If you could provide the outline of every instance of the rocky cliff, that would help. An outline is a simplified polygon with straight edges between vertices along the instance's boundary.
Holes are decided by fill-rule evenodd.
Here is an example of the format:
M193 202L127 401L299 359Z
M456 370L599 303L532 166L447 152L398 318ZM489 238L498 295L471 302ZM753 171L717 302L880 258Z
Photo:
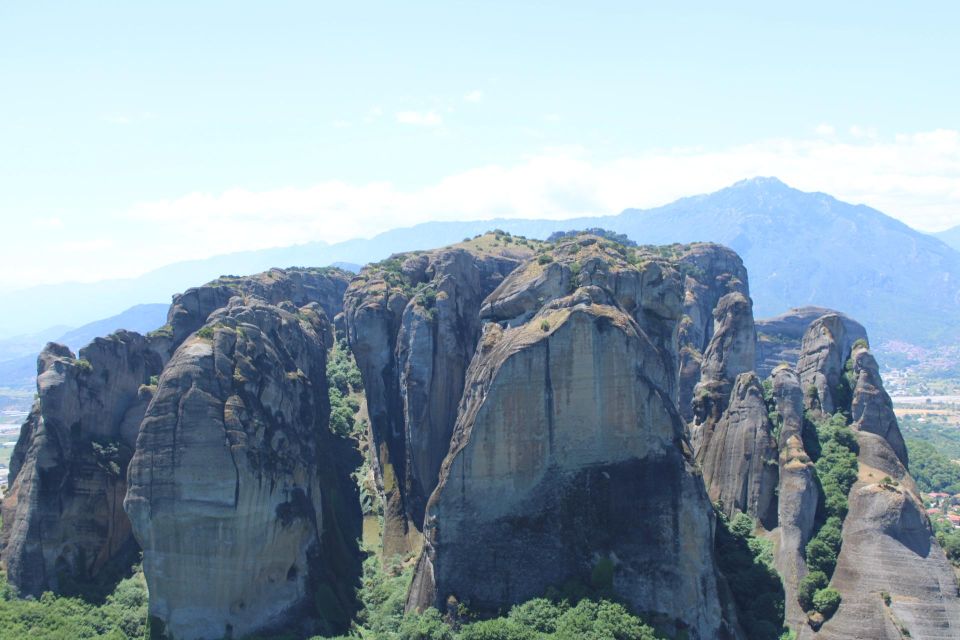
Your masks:
M353 583L358 575L359 498L349 472L357 465L348 443L328 430L329 404L326 369L328 321L316 302L298 309L288 302L277 307L252 297L238 298L209 317L209 323L179 346L162 374L156 394L144 417L129 473L130 485L124 505L143 550L144 571L150 590L150 615L170 637L180 639L237 637L293 623L303 629L336 632L345 629L353 609Z
M781 364L787 364L796 369L800 357L803 337L810 324L822 316L834 314L841 318L846 333L854 342L858 339L866 339L866 331L861 324L841 312L821 307L809 306L792 309L781 315L771 318L756 320L757 343L756 356L756 373L763 379L771 375L774 369Z
M191 334L205 324L211 313L226 306L233 296L252 296L272 304L278 304L285 301L300 306L315 302L319 304L331 321L342 309L343 295L352 277L350 273L334 267L319 268L303 268L275 269L249 276L224 276L199 287L191 288L180 294L175 295L168 313L167 324L158 334L169 336L171 352Z
M410 607L445 606L451 596L485 613L543 594L547 588L573 580L610 588L636 610L657 612L685 627L691 638L716 638L725 633L712 550L713 515L700 478L696 472L676 403L678 382L675 337L682 310L680 274L663 260L632 257L599 238L583 237L560 245L543 259L530 261L512 273L484 303L483 316L489 321L469 370L451 445L426 511L426 546L420 558L408 603Z
M777 493L777 528L774 533L776 567L782 578L785 594L785 620L790 627L797 629L806 624L807 617L797 601L797 588L800 580L808 574L805 557L805 549L813 533L819 497L814 465L804 446L804 409L799 377L789 366L781 365L772 372L772 388L776 419L779 423L779 481Z
M69 593L91 593L134 560L137 550L121 505L126 489L126 468L134 449L139 424L152 394L150 378L161 372L161 358L142 335L122 330L105 338L98 338L81 350L77 359L65 346L49 343L38 358L37 400L21 431L11 462L9 489L3 500L3 561L9 582L23 595L39 596L45 590Z
M859 475L849 494L849 510L843 525L841 549L831 584L842 596L840 607L834 616L823 625L816 637L832 640L862 638L897 640L904 637L939 639L960 637L960 597L956 576L934 538L917 489L905 466L903 441L872 356L864 345L858 345L853 352L855 383L853 394L855 420L853 426L857 435Z
M840 314L829 313L811 322L804 333L797 368L805 394L805 405L809 409L827 414L831 414L841 409L849 409L851 389L849 378L844 375L855 343L859 341L866 342L866 336L847 329L851 326Z
M480 336L480 307L483 300L523 261L531 257L536 243L497 234L488 234L445 249L397 256L364 269L347 290L344 303L347 333L364 381L374 454L372 462L384 506L384 555L406 554L418 548L426 500L435 487L441 463L447 453L468 366Z
M688 422L693 420L694 387L700 382L703 358L716 330L714 314L722 297L734 293L749 297L747 273L739 256L731 250L723 246L709 243L695 243L680 247L679 256L674 259L677 267L683 275L684 287L683 313L678 336L680 351L680 392L679 405L684 419Z
M753 371L738 375L730 396L728 407L716 424L707 445L702 450L701 463L704 481L712 502L720 502L729 517L741 511L757 519L767 529L775 528L777 520L778 448L769 419L761 385Z

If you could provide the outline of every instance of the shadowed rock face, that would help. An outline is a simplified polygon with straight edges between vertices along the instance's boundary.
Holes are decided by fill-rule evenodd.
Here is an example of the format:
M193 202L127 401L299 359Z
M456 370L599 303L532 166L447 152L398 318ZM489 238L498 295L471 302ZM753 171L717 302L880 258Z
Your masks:
M884 391L869 351L860 347L854 354L858 376L853 395L858 405L854 426L859 446L859 477L849 493L849 511L843 525L841 550L831 584L843 595L840 608L815 636L827 639L870 638L895 640L904 637L896 627L906 628L913 638L943 639L960 637L960 602L956 577L943 552L935 541L915 485L895 449L903 443L895 418L887 414L889 399ZM886 606L883 592L889 594L891 604Z
M776 317L756 321L757 343L756 358L756 372L762 379L768 377L777 366L783 363L796 368L800 357L803 335L812 322L825 315L838 315L841 319L851 343L859 339L866 339L867 335L862 325L844 314L827 308L808 306L793 309Z
M420 558L408 602L412 609L443 605L451 595L486 614L542 594L546 589L572 579L588 583L598 562L613 567L612 587L634 610L659 612L688 625L691 638L717 638L724 632L712 551L712 512L700 479L696 474L677 407L677 354L672 342L681 313L681 286L678 273L665 262L649 259L635 268L597 238L585 237L556 247L547 266L533 260L512 273L484 304L484 316L490 319L470 367L449 454L445 459L425 517L426 546Z
M148 379L161 371L161 358L142 335L122 330L106 338L99 338L80 351L79 361L65 346L49 343L38 358L38 398L23 427L11 461L10 489L3 501L3 561L9 581L24 595L39 596L44 590L71 593L94 588L99 582L111 580L112 563L132 563L137 549L121 506L126 489L126 469L136 441L137 428L152 394Z
M330 320L342 310L343 295L352 277L350 273L337 268L327 267L323 268L305 268L273 269L256 275L240 277L224 276L205 285L193 288L174 296L168 315L167 322L171 344L170 353L191 334L205 324L211 313L226 306L233 296L252 296L272 304L287 301L298 307L313 302L319 303Z
M724 512L730 517L739 512L744 512L759 520L765 528L770 529L776 525L777 517L776 491L778 480L778 451L770 423L761 385L755 374L750 372L738 376L731 395L729 406L715 427L708 447L703 450L701 463L705 485L712 502L722 501Z
M805 394L805 404L807 408L830 414L848 407L850 398L838 398L838 394L849 394L849 390L842 391L844 368L852 352L853 345L857 340L865 337L848 331L848 324L841 315L829 314L817 319L810 324L804 334L797 368ZM816 389L816 394L809 393Z
M710 441L718 424L732 399L731 394L738 376L751 370L754 364L755 340L751 300L743 294L736 292L722 296L714 312L714 322L715 330L700 365L700 382L695 386L693 402L693 423L690 427L692 444L699 461L704 459L710 447Z
M773 371L773 395L781 427L779 438L779 488L777 493L778 521L775 562L783 581L785 596L785 621L791 628L799 628L806 623L806 615L797 601L797 589L799 582L808 572L805 560L805 547L812 536L819 496L814 473L814 466L803 446L803 398L798 374L787 366L780 366Z
M714 312L721 298L730 293L737 293L749 297L747 272L739 256L731 250L723 246L709 243L699 243L688 246L676 262L684 277L683 317L679 329L680 363L680 395L679 406L684 419L689 423L693 418L693 401L695 385L700 382L703 357L715 332Z
M533 249L513 243L503 248L490 247L494 237L491 233L475 241L419 255L407 254L365 268L347 291L344 304L348 337L364 380L374 453L373 467L385 504L383 545L386 558L418 549L425 503L436 484L441 463L448 449L466 372L480 334L480 309L483 299L502 282L503 278L533 253Z
M352 586L358 574L359 509L356 488L349 475L356 462L347 442L333 435L328 428L329 402L326 378L327 319L318 304L285 310L250 297L245 304L240 298L211 316L206 332L195 333L178 348L160 378L159 386L143 420L129 474L130 486L124 505L144 553L143 564L150 591L150 615L160 621L169 636L178 639L238 637L293 623L309 631L342 632L352 612Z

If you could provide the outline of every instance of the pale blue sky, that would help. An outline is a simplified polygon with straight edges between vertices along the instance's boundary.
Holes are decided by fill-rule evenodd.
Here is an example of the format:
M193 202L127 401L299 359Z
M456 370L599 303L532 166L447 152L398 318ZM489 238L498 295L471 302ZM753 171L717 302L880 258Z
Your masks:
M18 238L0 254L0 290L22 285L138 273L173 260L308 240L340 240L426 219L511 215L559 217L655 205L756 174L777 175L789 183L871 204L920 228L934 230L960 223L960 104L958 90L960 4L948 3L808 2L797 8L772 7L786 3L668 3L602 2L361 2L33 2L0 4L0 214L5 238Z

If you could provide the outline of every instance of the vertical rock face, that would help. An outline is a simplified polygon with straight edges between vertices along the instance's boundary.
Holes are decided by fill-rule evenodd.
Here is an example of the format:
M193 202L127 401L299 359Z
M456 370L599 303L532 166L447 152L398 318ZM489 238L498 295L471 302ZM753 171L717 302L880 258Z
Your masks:
M943 639L960 637L960 595L955 574L934 538L915 484L907 471L897 450L903 443L895 418L888 414L889 401L876 370L876 364L868 350L861 347L854 354L858 376L853 396L857 405L854 428L857 432L859 475L849 494L849 510L843 525L842 544L831 586L841 591L842 601L837 613L824 624L817 636L827 639L868 638L896 640L905 636L900 629L906 629L913 638Z
M744 512L759 520L766 529L776 526L777 514L776 490L778 482L778 450L769 419L761 385L755 374L750 372L738 375L730 399L729 406L715 427L708 447L703 450L702 462L703 476L711 501L721 501L726 514L731 517L738 512Z
M169 637L180 639L238 637L294 622L323 631L342 631L350 618L353 582L357 577L358 497L350 475L353 459L348 443L330 433L325 340L329 327L322 309L315 303L298 310L290 304L287 311L257 299L237 300L211 316L207 326L180 345L162 374L155 397L144 418L129 472L130 486L124 505L144 553L144 570L150 590L150 614L161 623Z
M849 389L845 387L845 382L843 378L845 365L851 354L854 343L865 336L859 336L848 330L848 324L841 315L831 313L821 317L812 322L805 331L802 341L801 353L797 367L805 393L805 403L808 409L818 410L830 414L849 405Z
M110 579L111 562L122 558L132 562L137 550L121 505L126 488L126 466L133 452L139 422L151 397L150 377L160 373L161 359L142 335L122 330L106 338L99 338L80 351L79 360L63 345L48 344L38 358L38 398L22 430L13 455L8 492L3 501L3 561L10 582L24 595L37 595L46 590L74 593Z
M699 461L707 454L715 429L731 400L731 393L738 375L752 370L755 358L755 340L751 300L743 294L736 292L722 296L714 312L714 334L704 354L700 367L700 382L695 386L693 402L694 421L690 428L693 446Z
M856 380L851 407L851 419L860 431L873 433L884 439L897 456L904 467L908 467L908 456L906 446L898 425L891 400L883 387L877 362L867 348L855 349L852 357L854 366L853 370Z
M677 272L664 262L650 259L635 267L598 238L584 237L556 247L548 264L532 261L512 273L484 304L484 316L490 319L469 370L450 450L429 503L425 520L426 546L420 558L408 602L409 607L441 606L452 596L485 613L543 594L546 589L574 579L589 584L599 566L612 569L612 587L635 611L657 611L686 625L691 638L718 638L724 633L712 549L712 512L701 481L695 471L677 406L677 352L673 342L681 311L681 285Z
M166 328L171 340L171 352L189 335L204 325L211 313L227 305L231 298L238 295L249 295L272 304L287 301L299 307L312 302L318 303L324 310L328 318L333 319L342 309L343 295L353 275L337 268L327 267L323 268L305 268L273 269L256 275L240 277L224 276L205 285L193 288L175 296L169 311Z
M532 255L532 249L512 242L494 249L492 234L458 246L432 252L400 256L366 268L347 291L344 304L348 337L363 377L375 454L373 464L385 505L384 552L387 557L410 552L418 546L426 499L435 487L441 463L448 449L466 372L480 334L480 303L521 261Z
M800 356L803 336L810 324L824 315L838 315L841 319L851 343L859 339L866 339L867 335L863 326L843 313L826 308L809 306L792 309L785 313L775 317L756 321L757 341L756 360L756 370L759 377L767 378L777 366L784 363L796 368Z
M747 272L739 256L727 247L708 243L697 243L685 247L685 251L675 262L684 275L684 290L683 313L679 334L680 358L680 396L679 405L684 418L689 423L693 418L693 401L695 385L700 382L703 356L715 332L714 311L722 298L731 292L749 296Z
M787 366L779 366L773 372L773 396L780 425L779 444L779 486L777 494L778 522L779 532L776 547L775 564L783 580L785 595L785 621L793 628L801 628L806 622L806 615L797 601L797 589L799 582L808 572L805 560L805 548L812 536L819 496L815 478L814 466L803 445L803 398L798 374Z

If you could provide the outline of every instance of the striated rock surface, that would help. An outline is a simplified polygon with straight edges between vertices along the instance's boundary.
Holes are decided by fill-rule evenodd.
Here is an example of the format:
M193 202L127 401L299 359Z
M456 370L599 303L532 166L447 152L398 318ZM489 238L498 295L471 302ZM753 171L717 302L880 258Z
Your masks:
M908 452L894 413L892 401L883 387L877 362L867 348L857 348L853 354L853 373L856 379L851 406L851 420L860 431L872 433L883 438L897 456L904 467L908 467Z
M807 328L803 336L800 357L797 366L805 396L805 407L829 414L849 407L851 390L848 382L844 377L845 366L852 352L854 343L859 340L866 340L866 336L848 330L849 325L841 315L831 313L814 320Z
M353 275L335 267L319 268L304 268L274 269L251 276L223 276L200 287L191 288L180 294L175 295L168 314L167 325L157 333L158 337L166 337L170 342L170 353L191 334L205 324L211 313L226 306L233 296L252 296L272 304L287 301L298 307L314 302L318 303L331 320L342 310L343 295Z
M730 517L741 511L759 520L766 529L773 529L777 520L778 449L769 419L761 385L755 374L750 372L738 375L731 395L729 406L715 426L709 446L704 449L701 461L704 482L712 502L722 502L724 512Z
M731 394L738 376L752 370L755 357L755 339L751 300L744 294L736 292L721 297L714 311L714 333L700 363L700 380L694 389L693 408L693 422L690 427L691 439L698 460L703 460L710 448L710 441L721 418L731 400Z
M447 453L468 366L480 335L480 311L482 300L502 282L504 277L533 254L533 244L488 234L459 245L435 251L400 255L364 269L347 291L344 303L347 334L363 377L373 445L373 466L384 504L385 516L383 543L386 558L418 549L426 499L435 488L441 463Z
M119 331L106 338L98 338L80 351L78 360L65 346L49 343L38 357L37 399L23 427L12 457L8 491L3 500L2 560L10 583L23 595L39 596L45 590L66 593L91 592L113 579L117 572L134 561L137 549L121 504L126 490L126 469L134 448L139 422L152 395L149 378L160 373L161 359L145 337L132 332Z
M857 418L854 424L859 446L859 477L849 493L849 510L843 525L841 550L831 584L843 595L840 608L815 636L827 639L868 638L882 640L906 637L929 639L960 638L960 592L954 572L934 538L918 492L896 449L902 441L895 419L890 423L886 412L889 402L869 351L859 347L854 354L858 375L853 394L858 403Z
M298 309L287 303L280 308L254 298L235 298L228 307L213 314L207 325L179 346L160 378L159 386L143 420L129 474L130 486L124 505L143 550L143 565L150 592L150 615L168 637L180 639L239 637L281 626L298 626L308 632L343 632L353 608L352 586L358 575L359 512L357 490L349 474L357 463L348 443L330 432L325 339L330 330L322 308L315 303Z
M867 334L862 325L843 313L823 307L808 306L792 309L785 313L771 318L756 320L757 343L756 356L756 373L763 379L769 376L778 365L783 364L796 368L800 357L803 335L812 322L825 315L838 315L844 324L847 335L852 337L851 342L861 338L866 340Z
M806 623L806 615L797 601L797 589L799 581L808 574L805 558L805 548L812 536L819 497L813 464L804 447L803 440L803 398L798 374L787 366L779 366L772 372L773 396L780 428L779 441L779 482L777 496L778 528L774 531L776 567L782 578L785 592L785 621L791 628L799 628Z
M714 312L721 298L730 293L738 293L749 297L747 272L739 256L727 247L710 243L695 243L683 247L683 252L675 259L676 265L683 275L684 289L683 312L678 338L680 350L680 394L679 405L684 419L689 423L693 418L693 401L695 385L700 382L703 357L715 332Z
M408 601L408 607L445 606L450 595L479 612L490 613L544 593L547 588L575 579L590 585L600 567L612 573L609 586L635 610L660 613L679 622L692 638L717 638L726 635L712 551L713 512L694 466L677 406L677 355L674 339L681 312L682 287L678 273L665 261L645 258L628 263L621 249L590 236L559 245L551 254L554 262L531 261L512 273L484 304L484 316L490 319L470 367L450 450L442 465L439 482L430 499L425 520L426 546L420 557Z

